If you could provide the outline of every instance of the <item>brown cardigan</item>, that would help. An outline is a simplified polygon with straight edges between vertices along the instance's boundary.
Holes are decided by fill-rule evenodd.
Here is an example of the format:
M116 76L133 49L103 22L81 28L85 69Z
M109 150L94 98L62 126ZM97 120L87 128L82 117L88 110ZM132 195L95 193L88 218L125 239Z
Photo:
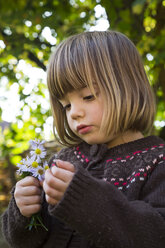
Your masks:
M76 168L76 172L62 200L55 206L50 206L44 201L41 213L45 224L49 230L47 233L42 227L36 230L28 231L25 227L29 223L29 219L22 216L17 208L12 192L12 197L8 207L2 217L3 229L4 236L12 248L95 248L165 248L165 142L159 138L154 136L150 136L139 140L108 149L106 145L90 145L83 143L77 147L64 149L59 153L58 158L72 162ZM54 157L50 160L50 166L53 162Z

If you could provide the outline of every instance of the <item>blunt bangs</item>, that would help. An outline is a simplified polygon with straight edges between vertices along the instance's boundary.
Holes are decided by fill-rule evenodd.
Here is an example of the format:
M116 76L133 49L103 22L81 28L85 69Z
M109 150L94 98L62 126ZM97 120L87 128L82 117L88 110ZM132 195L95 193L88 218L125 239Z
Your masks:
M77 90L81 88L88 87L93 90L93 84L92 67L92 63L93 62L89 63L90 57L87 51L86 46L84 46L83 41L80 42L72 37L66 41L62 42L57 48L55 52L51 58L50 63L48 69L48 86L51 94L55 97L59 99L63 98L64 95L73 90Z

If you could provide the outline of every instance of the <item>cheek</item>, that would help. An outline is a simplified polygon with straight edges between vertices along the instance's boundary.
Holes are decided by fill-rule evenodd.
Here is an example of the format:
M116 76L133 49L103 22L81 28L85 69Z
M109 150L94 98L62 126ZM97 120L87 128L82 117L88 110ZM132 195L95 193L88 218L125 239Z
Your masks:
M71 129L72 129L72 117L71 119L69 114L66 114L66 119L68 124Z
M95 113L95 118L99 120L100 118L100 122L102 120L104 109L103 104L98 104L100 105L96 106L94 113Z

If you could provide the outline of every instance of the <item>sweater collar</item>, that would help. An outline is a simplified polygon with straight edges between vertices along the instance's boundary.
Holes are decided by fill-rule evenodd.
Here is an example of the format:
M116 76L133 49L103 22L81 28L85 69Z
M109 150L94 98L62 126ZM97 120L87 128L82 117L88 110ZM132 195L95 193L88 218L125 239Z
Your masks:
M149 136L140 139L123 144L116 146L112 148L107 148L109 147L105 144L98 144L90 145L84 142L83 143L82 142L80 146L83 151L90 159L94 159L95 161L101 159L104 155L108 153L109 155L114 157L130 153L130 152L134 152L145 149L150 148L154 146L159 146L157 145L164 144L165 146L165 142L160 138L156 136Z

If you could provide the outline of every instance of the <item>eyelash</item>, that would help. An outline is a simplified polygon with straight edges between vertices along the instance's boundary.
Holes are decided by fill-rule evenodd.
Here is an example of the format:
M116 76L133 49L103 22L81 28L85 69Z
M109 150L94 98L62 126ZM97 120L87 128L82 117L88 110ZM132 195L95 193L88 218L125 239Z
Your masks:
M72 106L70 105L72 104L68 104L64 106L63 107L63 111L65 111Z
M95 98L95 96L93 95L89 95L82 98L85 100L89 100L88 101L96 99ZM72 104L68 104L64 106L63 107L64 112L65 111L72 106L70 105Z
M83 98L85 100L92 100L96 97L93 95L89 95Z

